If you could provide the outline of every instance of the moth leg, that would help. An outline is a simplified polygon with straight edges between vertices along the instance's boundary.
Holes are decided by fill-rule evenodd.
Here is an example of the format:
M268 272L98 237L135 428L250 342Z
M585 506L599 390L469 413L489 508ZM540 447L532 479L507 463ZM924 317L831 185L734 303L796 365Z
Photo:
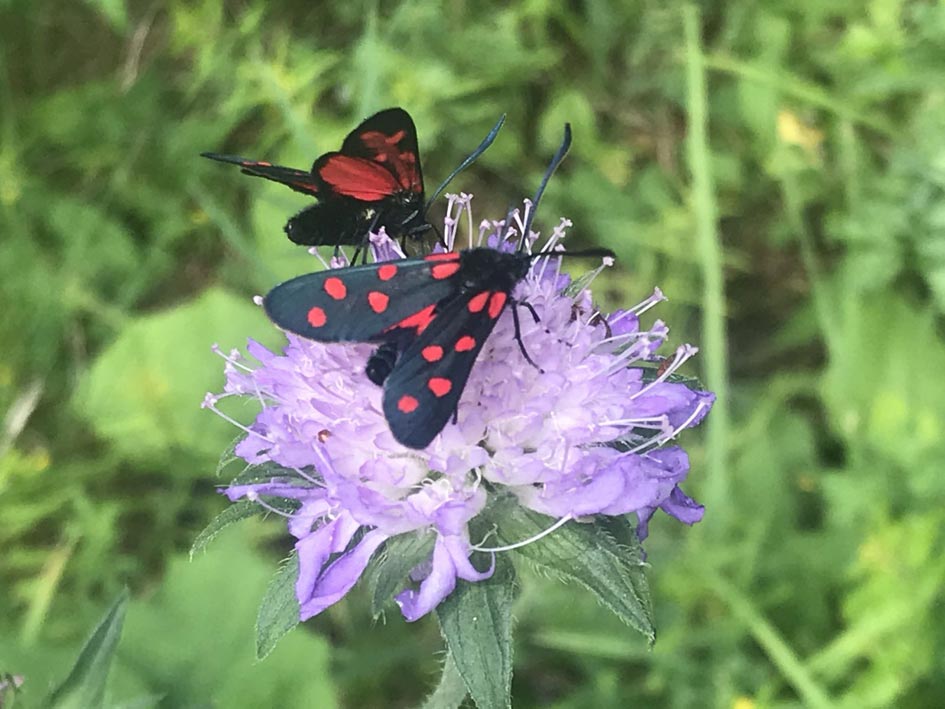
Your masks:
M363 264L367 264L368 252L370 250L367 244L369 239L368 234L374 231L382 215L379 210L374 210L374 215L372 220L365 232L361 242L357 244L351 261L351 265L357 265L357 259L361 255Z
M540 323L540 318L538 314L532 305L526 301L521 301L516 303L527 308L530 312L536 324Z
M540 321L537 313L531 305L526 302L512 301L511 308L513 317L514 331L515 338L526 361L534 367L541 373L544 373L544 370L532 360L527 351L521 336L521 332L520 321L518 313L518 306L521 305L527 308L532 314L536 323Z
M436 242L446 248L446 245L442 234L438 228L434 225L429 223L425 223L415 227L409 231L406 235L414 238L420 245L420 253L428 253L432 251L422 239L422 235L426 232L432 230L437 236Z

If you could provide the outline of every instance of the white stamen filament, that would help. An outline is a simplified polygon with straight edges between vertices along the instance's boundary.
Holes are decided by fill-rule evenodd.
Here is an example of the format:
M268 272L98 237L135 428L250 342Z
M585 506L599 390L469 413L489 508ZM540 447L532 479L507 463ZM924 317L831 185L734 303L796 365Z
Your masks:
M453 250L455 244L456 232L459 214L454 214L454 210L460 201L459 196L449 193L446 194L447 202L447 212L444 221L444 244L447 250Z
M329 264L320 253L317 248L313 246L307 251L312 255L316 257L321 263L324 269L329 269L330 265Z
M294 512L288 512L278 509L266 502L257 490L251 490L246 493L245 497L246 499L259 505L271 513L287 519L291 519L299 515Z
M473 235L474 231L471 204L472 195L463 193L461 193L461 196L464 200L464 206L467 219L467 229L469 248L473 248Z
M217 408L215 402L205 404L206 408L219 416L223 419L246 433L257 437L269 444L275 446L276 442L257 432L252 430L221 411Z
M650 330L643 330L630 333L624 333L619 335L615 335L601 340L597 343L597 346L612 343L620 343L621 340L626 340L630 341L650 337L652 334ZM612 328L614 321L609 321Z
M605 370L605 374L611 374L629 365L633 361L645 358L645 353L641 352L639 347L631 345L619 351L614 352L615 360ZM658 339L664 339L657 335L653 335L653 331L648 331L640 334L648 336L643 344L652 345Z
M513 219L517 224L519 233L523 235L526 241L530 239L530 234L525 234L525 225L531 213L533 206L531 200L526 198L524 201L524 209L520 212L519 210L515 210L513 214Z
M522 547L539 540L555 531L574 518L569 514L563 517L546 529L527 539L505 546L488 548L477 545L471 545L470 549L481 552L490 553L495 553L509 551Z
M234 366L243 370L251 374L254 370L246 365L239 361L240 355L237 350L231 350L229 354L224 354L218 343L211 346L211 351L220 356L226 361Z
M638 316L641 315L659 303L668 300L668 299L659 288L654 288L653 294L648 298L635 306L628 310Z
M601 426L614 426L640 428L658 430L664 428L665 416L653 416L651 417L614 419L597 422Z
M632 400L641 396L657 385L665 381L677 369L687 360L697 353L698 349L687 344L678 347L670 364L663 373L639 391L629 397Z

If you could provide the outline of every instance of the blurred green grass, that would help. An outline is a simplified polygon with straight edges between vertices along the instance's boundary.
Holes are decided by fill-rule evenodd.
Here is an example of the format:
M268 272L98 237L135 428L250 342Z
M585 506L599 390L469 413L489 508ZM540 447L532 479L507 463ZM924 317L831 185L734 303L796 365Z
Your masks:
M402 104L417 120L427 180L432 186L473 147L501 112L510 117L494 147L452 187L474 192L477 216L503 216L510 202L532 191L566 119L574 124L575 149L549 188L542 210L545 228L568 215L577 241L607 245L620 257L600 292L607 307L636 302L658 284L672 298L658 313L673 326L673 338L704 346L693 368L725 396L705 433L685 438L694 462L688 491L709 504L705 521L691 530L659 518L647 543L660 635L653 651L576 589L530 577L517 608L516 706L921 707L945 705L945 533L945 344L945 5L901 0L702 3L701 15L679 3L377 3L324 5L207 0L159 5L103 0L68 5L12 1L0 4L0 380L0 672L26 673L26 702L40 698L111 599L126 583L135 591L112 693L117 700L154 695L166 707L280 696L288 705L315 700L349 706L411 706L423 697L437 675L437 632L431 622L370 624L366 599L359 592L288 639L313 658L305 684L286 682L293 660L272 658L252 671L253 694L239 693L252 652L253 602L227 599L240 577L255 588L287 549L279 524L251 525L244 533L254 553L210 549L225 560L188 577L178 558L222 503L214 491L214 456L235 433L197 410L205 390L220 390L223 370L209 346L240 347L247 336L274 340L249 298L312 263L281 235L282 222L305 199L197 158L202 150L233 152L305 166L372 110ZM203 617L210 625L200 643L186 639Z

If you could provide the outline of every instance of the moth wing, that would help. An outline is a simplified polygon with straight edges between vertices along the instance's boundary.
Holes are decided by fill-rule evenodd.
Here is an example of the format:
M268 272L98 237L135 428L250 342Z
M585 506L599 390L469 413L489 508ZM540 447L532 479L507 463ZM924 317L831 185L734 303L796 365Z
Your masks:
M399 190L413 192L423 197L424 187L421 169L416 127L410 115L402 108L396 107L381 111L367 118L347 136L339 152L346 157L367 159L379 165L392 175Z
M298 192L312 196L319 196L321 189L320 183L311 172L272 164L268 162L251 160L238 156L217 154L205 152L202 156L216 161L239 165L244 174L260 177L283 184Z
M456 408L476 359L502 311L502 306L494 310L484 307L473 310L469 307L481 293L454 299L437 314L432 324L406 348L387 377L384 385L383 410L394 437L406 447L424 449L444 427Z
M333 195L351 197L362 202L377 202L396 194L401 188L396 175L383 164L366 158L348 156L342 153L334 152L323 155L316 161L313 170L321 182L324 190Z
M341 269L333 269L302 275L278 285L265 296L263 304L267 314L274 323L283 329L309 339L325 342L355 342L396 341L405 343L426 330L434 318L438 302L449 299L459 292L459 254L446 258L412 258Z

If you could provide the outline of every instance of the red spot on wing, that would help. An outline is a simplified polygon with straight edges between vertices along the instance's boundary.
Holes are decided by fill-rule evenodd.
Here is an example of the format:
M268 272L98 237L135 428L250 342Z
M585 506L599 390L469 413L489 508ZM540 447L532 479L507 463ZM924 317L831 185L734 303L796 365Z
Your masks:
M501 291L492 292L489 302L488 311L489 316L494 319L498 317L507 300L507 294Z
M337 277L330 277L325 280L324 287L325 292L332 298L336 300L343 300L347 294L347 290L343 281Z
M358 200L370 202L381 200L399 191L400 187L394 176L382 166L370 160L337 154L330 156L318 169L319 176L332 187L334 193L352 197Z
M429 362L435 362L441 359L443 355L443 348L437 345L431 345L424 348L421 352L422 357Z
M438 253L430 254L424 257L424 260L431 261L439 261L454 260L458 261L459 257L459 254L455 252L444 252Z
M383 281L388 281L396 275L398 269L396 265L387 263L389 264L384 264L378 267L377 272L378 278Z
M359 136L362 142L368 147L375 150L388 149L398 143L404 138L406 134L404 130L400 130L390 136L380 131L366 131ZM377 157L379 158L386 157L385 153Z
M376 313L380 313L387 309L389 301L389 296L379 291L372 291L368 293L368 302L372 310Z
M428 382L428 387L433 394L439 398L444 396L449 393L452 388L452 382L448 379L440 377L431 377Z
M476 340L472 336L464 335L458 339L454 346L455 352L464 352L472 350L476 345Z
M412 150L399 150L398 145L407 135L406 130L400 130L391 135L378 131L366 131L358 136L365 148L374 153L373 160L387 168L402 189L419 193L424 191L417 164L417 154Z
M471 298L467 305L468 310L472 313L478 313L483 310L490 295L490 291L482 291Z
M432 277L437 280L440 280L448 278L454 274L460 269L460 265L458 261L452 261L437 264L432 267L431 272Z
M397 409L403 413L411 413L417 409L419 405L419 403L417 399L409 395L404 395L397 401Z
M421 334L435 318L434 312L435 304L431 304L419 311L390 327L387 331L400 328L405 329L416 328L416 335Z
M315 328L322 327L327 321L327 317L325 312L322 308L315 306L308 311L307 316L308 323Z

